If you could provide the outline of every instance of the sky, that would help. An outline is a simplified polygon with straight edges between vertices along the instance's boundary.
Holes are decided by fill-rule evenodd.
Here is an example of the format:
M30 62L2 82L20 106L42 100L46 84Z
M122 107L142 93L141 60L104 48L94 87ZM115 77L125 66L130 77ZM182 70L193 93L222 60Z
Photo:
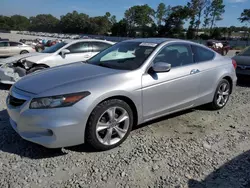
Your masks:
M37 15L38 14L47 14L49 13L59 18L63 15L74 10L87 14L91 16L99 16L103 15L107 12L109 12L113 15L116 15L118 21L123 18L125 10L132 6L136 5L140 5L147 4L153 8L156 9L159 3L163 2L167 5L175 6L178 5L185 5L189 0L0 0L0 15L4 15L8 16L12 15L17 14L23 15L28 17ZM225 8L225 12L223 15L223 20L218 22L216 26L232 26L230 25L239 26L243 26L246 24L241 24L237 19L240 15L244 8L250 8L250 0L224 0L226 6Z

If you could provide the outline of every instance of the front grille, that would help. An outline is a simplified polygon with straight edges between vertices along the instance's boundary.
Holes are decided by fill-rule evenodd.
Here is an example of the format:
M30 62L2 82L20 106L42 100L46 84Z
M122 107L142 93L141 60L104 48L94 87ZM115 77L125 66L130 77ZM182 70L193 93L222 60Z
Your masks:
M26 101L26 100L16 98L10 95L9 96L9 104L16 107L19 106L23 105Z

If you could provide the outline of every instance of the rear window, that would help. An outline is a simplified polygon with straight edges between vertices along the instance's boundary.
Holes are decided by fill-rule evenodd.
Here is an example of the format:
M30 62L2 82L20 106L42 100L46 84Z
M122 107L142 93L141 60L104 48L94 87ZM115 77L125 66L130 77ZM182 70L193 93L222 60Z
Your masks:
M90 50L89 43L87 42L78 42L73 44L67 48L70 52L71 53L79 53L90 52Z
M193 45L192 48L194 55L194 60L196 63L200 62L209 61L213 59L215 55L215 53L205 48L198 46Z
M22 44L21 43L13 42L9 42L10 46L14 46L12 47L17 46L21 46Z
M0 42L0 47L6 47L10 44L8 42Z
M244 56L250 56L250 47L249 47L245 49L240 53L237 55Z

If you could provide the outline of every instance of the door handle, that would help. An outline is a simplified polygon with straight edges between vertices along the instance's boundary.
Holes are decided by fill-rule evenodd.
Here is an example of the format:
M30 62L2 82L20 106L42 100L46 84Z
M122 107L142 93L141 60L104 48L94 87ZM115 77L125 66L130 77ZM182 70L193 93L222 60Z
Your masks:
M200 70L198 69L194 69L192 70L191 70L190 74L195 74L200 72Z

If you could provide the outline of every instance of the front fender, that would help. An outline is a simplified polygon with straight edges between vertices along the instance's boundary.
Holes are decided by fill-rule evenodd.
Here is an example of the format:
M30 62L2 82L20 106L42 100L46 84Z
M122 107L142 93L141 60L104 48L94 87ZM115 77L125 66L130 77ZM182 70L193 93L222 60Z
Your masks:
M121 97L125 97L130 99L134 104L136 108L138 116L138 124L139 124L143 121L142 118L142 114L141 95L141 90L136 91L134 92L130 92L119 90L115 90L101 95L97 97L95 96L97 95L91 95L87 97L84 99L83 100L86 105L87 102L88 109L86 109L85 114L86 114L88 118L97 105L109 98Z

